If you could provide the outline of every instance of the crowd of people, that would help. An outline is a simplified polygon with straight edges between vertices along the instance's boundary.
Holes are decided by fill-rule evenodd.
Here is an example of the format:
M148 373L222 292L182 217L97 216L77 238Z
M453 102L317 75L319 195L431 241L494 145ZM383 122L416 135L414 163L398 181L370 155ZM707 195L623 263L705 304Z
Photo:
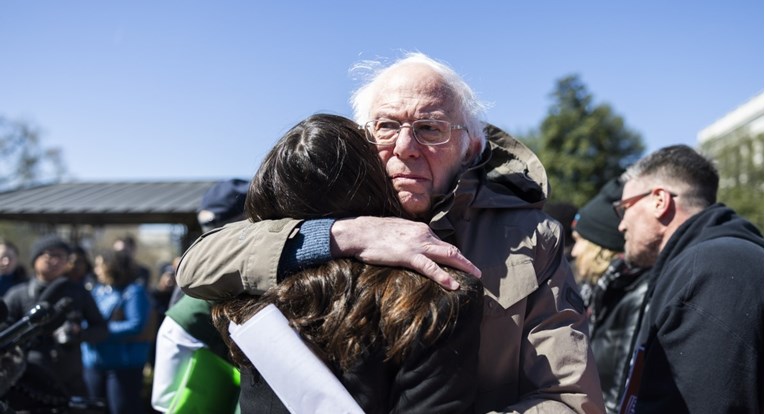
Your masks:
M6 384L4 396L6 403L16 410L52 410L63 410L82 405L93 412L136 413L145 412L144 369L154 361L149 355L155 344L157 319L164 317L163 298L171 293L174 286L174 271L170 291L158 284L150 285L150 271L136 260L133 254L135 243L131 236L116 239L114 248L92 253L81 246L71 244L53 233L37 239L30 248L30 270L29 275L19 257L19 249L9 240L0 241L0 284L4 287L3 304L6 311L3 342L6 350L19 350L25 354L22 373ZM124 250L123 245L132 245L133 251Z
M269 413L294 412L283 383L269 383L230 332L231 326L246 326L268 305L274 305L364 412L706 413L763 411L763 237L757 228L717 200L719 176L712 162L689 146L671 145L649 154L610 181L565 224L543 210L550 191L544 167L528 148L483 119L483 106L467 83L446 64L415 52L387 66L366 61L356 69L372 70L364 84L350 96L355 119L317 113L296 124L275 144L251 182L231 179L213 187L203 200L198 220L208 229L167 273L162 296L151 295L146 274L134 259L135 242L120 239L111 251L90 258L56 237L45 237L33 245L30 276L17 269L18 249L9 242L0 243L0 283L12 325L42 301L57 305L68 296L67 309L27 351L26 369L11 382L24 384L24 375L50 375L66 394L105 400L110 413L140 413L142 367L153 363L152 408L162 412L182 413L216 406L215 412ZM309 386L294 372L289 392Z

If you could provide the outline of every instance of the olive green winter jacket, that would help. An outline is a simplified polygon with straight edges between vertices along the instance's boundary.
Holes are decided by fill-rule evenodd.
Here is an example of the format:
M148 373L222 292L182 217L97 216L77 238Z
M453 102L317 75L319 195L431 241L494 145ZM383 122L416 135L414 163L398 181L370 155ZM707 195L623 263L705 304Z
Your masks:
M605 412L594 359L589 348L587 323L583 311L583 304L564 254L561 225L541 210L549 190L546 173L536 156L522 144L500 130L489 125L486 130L490 142L479 163L461 174L452 191L435 202L430 226L440 238L457 246L482 272L485 296L479 355L479 395L476 404L477 412L590 413ZM178 283L188 295L208 299L220 299L233 296L245 291L258 295L276 283L277 269L284 243L296 234L301 220L284 219L257 223L237 222L203 235L185 254L179 268Z

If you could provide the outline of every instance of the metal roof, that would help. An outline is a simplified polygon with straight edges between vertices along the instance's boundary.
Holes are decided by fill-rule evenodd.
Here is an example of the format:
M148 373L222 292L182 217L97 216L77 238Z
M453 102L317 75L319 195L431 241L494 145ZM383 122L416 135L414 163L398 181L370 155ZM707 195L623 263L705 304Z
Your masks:
M197 226L196 211L204 194L216 181L170 181L168 182L84 182L62 183L4 192L0 192L0 220L12 220L59 224L175 224L185 224L192 227Z

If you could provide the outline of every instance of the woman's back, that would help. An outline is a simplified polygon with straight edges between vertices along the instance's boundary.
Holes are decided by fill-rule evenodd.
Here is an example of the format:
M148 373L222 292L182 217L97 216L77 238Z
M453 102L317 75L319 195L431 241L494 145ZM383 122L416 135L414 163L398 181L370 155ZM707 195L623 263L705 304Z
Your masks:
M257 301L243 296L228 303L226 315L240 325L269 303L276 305L293 326L335 373L365 412L466 412L472 404L474 395L480 321L482 313L483 289L479 280L455 271L450 271L463 287L456 291L446 291L435 283L414 272L404 269L367 265L351 259L339 259L292 275ZM234 347L234 359L247 366L247 359ZM243 399L258 390L243 388Z
M359 316L365 311L378 316L382 341L340 374L341 381L366 412L419 412L460 413L470 411L477 387L477 363L479 330L483 303L483 289L479 280L458 272L450 272L461 285L461 289L447 292L435 283L414 272L391 268L371 266L360 278L367 276L378 282L372 287L359 289L378 298L369 308L357 307L353 310Z
M216 325L229 343L235 360L246 367L249 362L227 336L228 320L241 324L270 302L275 304L300 334L336 374L366 412L463 412L469 410L476 392L476 373L483 291L480 281L462 273L450 270L463 287L458 291L447 291L434 282L410 270L368 265L352 259L336 259L317 267L302 270L290 276L259 298L241 296L215 308L213 314ZM246 201L247 216L254 221L287 217L310 219L326 217L340 218L359 215L404 216L399 200L373 148L361 135L355 123L342 117L327 115L315 115L300 123L283 137L266 158L252 182ZM243 385L242 398L256 390Z

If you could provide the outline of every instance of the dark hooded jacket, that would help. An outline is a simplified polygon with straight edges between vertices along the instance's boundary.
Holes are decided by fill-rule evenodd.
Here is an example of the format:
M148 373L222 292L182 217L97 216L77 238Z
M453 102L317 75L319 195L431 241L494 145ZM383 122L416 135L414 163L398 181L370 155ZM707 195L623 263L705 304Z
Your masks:
M90 293L84 287L61 276L55 281L45 284L36 278L32 278L27 282L13 287L5 294L4 299L8 307L7 323L11 324L22 319L30 310L43 301L49 304L56 304L65 297L71 299L71 304L64 315L56 315L43 326L47 328L29 340L27 358L29 363L47 371L51 376L50 382L57 382L72 395L84 396L86 392L83 376L83 368L80 342L98 342L106 339L109 334L107 325ZM52 332L63 324L77 325L80 329L65 336L56 336Z
M663 249L650 275L649 289L637 344L645 344L645 355L636 408L637 413L754 413L763 411L763 238L754 226L723 205L715 204L692 217L677 229Z

